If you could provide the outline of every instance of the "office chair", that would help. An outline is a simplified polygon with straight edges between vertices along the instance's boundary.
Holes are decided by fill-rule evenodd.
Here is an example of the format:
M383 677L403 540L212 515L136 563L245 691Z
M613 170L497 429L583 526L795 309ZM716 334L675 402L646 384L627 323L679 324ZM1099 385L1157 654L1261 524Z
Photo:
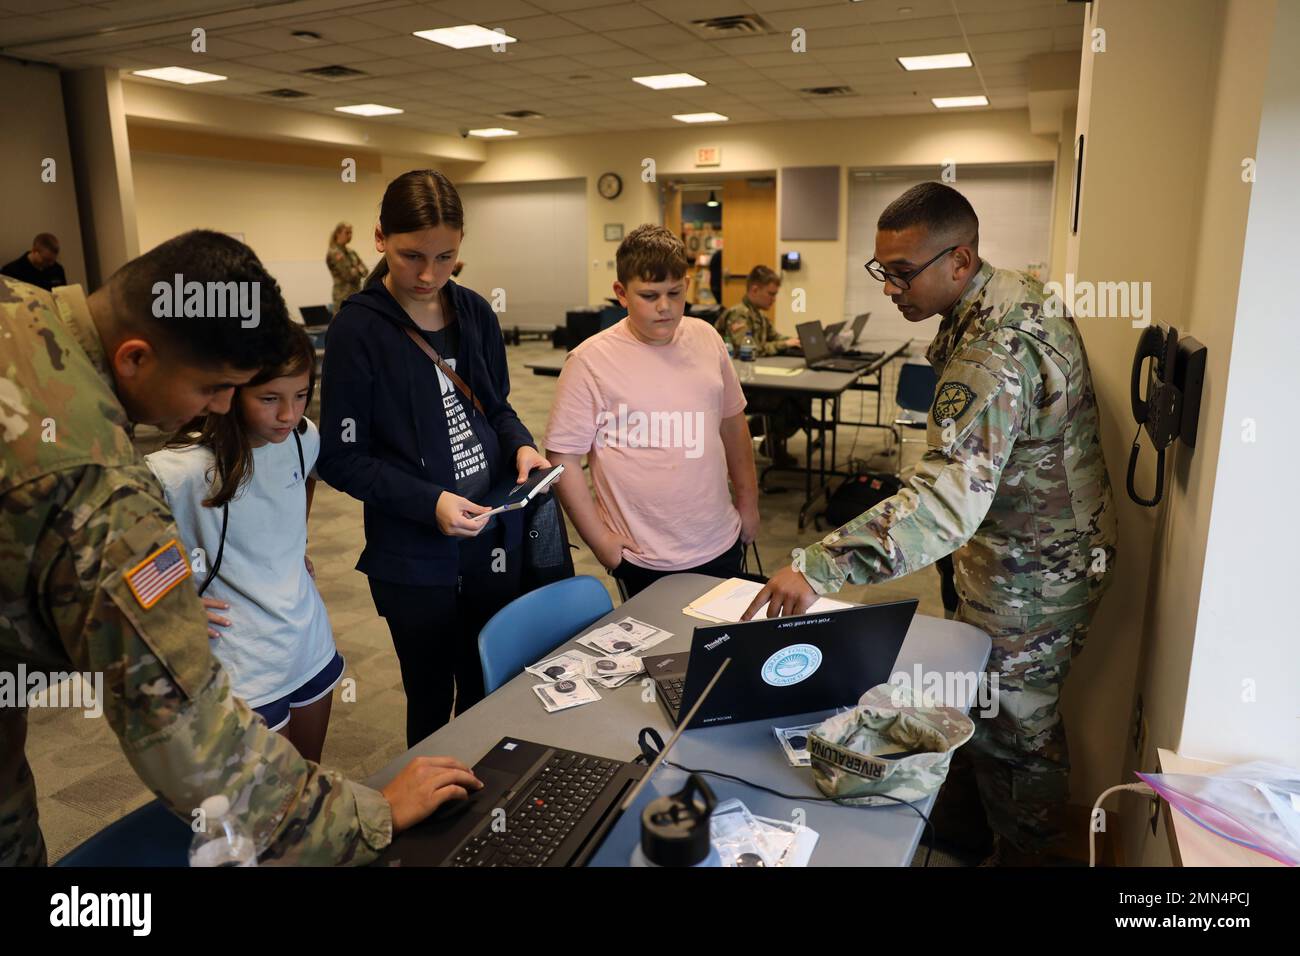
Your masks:
M903 436L908 431L923 431L927 428L926 417L932 404L937 381L936 373L928 363L909 363L901 366L894 400L902 412L893 422L900 446L895 476L902 478L903 445L910 443L924 443L925 439L908 439Z
M589 575L581 575L555 582L521 596L500 610L487 623L479 634L478 643L486 693L491 693L523 670L612 610L613 604L605 587L598 579Z
M191 829L159 800L155 799L109 825L86 840L56 862L55 867L187 867L189 847L193 836Z

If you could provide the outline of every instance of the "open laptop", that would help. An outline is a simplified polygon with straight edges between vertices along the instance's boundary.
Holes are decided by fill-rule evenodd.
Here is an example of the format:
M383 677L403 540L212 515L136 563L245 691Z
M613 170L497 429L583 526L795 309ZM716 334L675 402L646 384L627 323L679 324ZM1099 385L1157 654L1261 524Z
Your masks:
M430 818L398 835L375 865L553 867L585 864L674 746L684 728L678 728L648 767L575 752L510 737L503 738L471 769L485 787L465 800L442 805ZM686 712L689 721L710 696L732 661L723 654L714 673L705 679L693 709Z
M813 370L849 372L859 372L873 363L871 359L833 357L824 332L820 323L815 320L798 324L796 329L804 355L806 367Z
M314 306L301 306L299 310L305 326L310 329L328 326L332 317L330 307L325 305L316 305Z
M695 727L772 718L854 705L865 690L888 681L919 601L912 599L813 614L695 628L690 652L643 657L646 672L655 682L659 701L673 723L692 708L725 655L733 660L690 726Z
M874 360L884 353L859 350L855 347L861 336L866 324L870 317L870 313L864 313L855 317L852 324L852 335L848 342L847 347L843 350L843 354Z
M618 817L618 805L647 770L643 766L571 751L512 737L504 737L471 769L485 787L465 800L446 804L420 824L396 836L376 865L429 866L580 866L593 854Z

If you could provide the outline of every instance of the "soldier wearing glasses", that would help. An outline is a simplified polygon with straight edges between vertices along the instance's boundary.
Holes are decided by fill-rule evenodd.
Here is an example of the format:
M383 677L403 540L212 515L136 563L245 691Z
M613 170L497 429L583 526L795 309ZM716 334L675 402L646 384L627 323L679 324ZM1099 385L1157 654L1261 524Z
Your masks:
M996 677L993 714L978 720L975 738L962 751L971 761L1000 862L1041 862L1062 836L1061 818L1068 793L1069 752L1057 703L1074 655L1081 651L1093 613L1110 579L1117 537L1114 507L1101 445L1097 406L1080 331L1062 308L1046 308L1042 284L1021 273L995 268L978 257L978 220L968 201L952 187L930 182L911 188L886 208L878 222L875 257L865 266L909 321L919 322L938 312L944 319L927 355L939 381L927 423L927 449L909 486L798 554L794 565L775 574L747 610L746 619L766 604L770 616L802 613L821 594L837 592L845 583L868 584L901 577L954 553L959 606L956 617L985 631L993 640L988 672Z

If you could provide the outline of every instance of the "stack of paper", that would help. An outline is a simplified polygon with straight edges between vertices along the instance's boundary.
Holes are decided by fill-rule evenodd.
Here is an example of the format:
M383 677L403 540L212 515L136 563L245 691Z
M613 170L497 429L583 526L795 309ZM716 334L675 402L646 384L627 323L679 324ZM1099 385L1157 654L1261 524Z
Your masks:
M798 375L804 371L804 367L793 367L762 365L756 364L754 369L755 373L764 375L788 377Z
M683 613L713 623L738 623L754 598L762 588L761 584L737 578L731 578L713 588L683 608ZM819 613L853 607L852 604L821 597L805 613ZM755 613L754 620L761 620L767 618L765 606Z

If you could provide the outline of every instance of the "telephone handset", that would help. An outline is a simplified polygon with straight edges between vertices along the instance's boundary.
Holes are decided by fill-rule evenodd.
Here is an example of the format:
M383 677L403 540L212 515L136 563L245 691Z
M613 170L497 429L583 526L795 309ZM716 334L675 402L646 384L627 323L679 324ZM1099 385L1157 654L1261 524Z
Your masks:
M1144 329L1134 356L1131 377L1131 400L1133 415L1139 427L1133 441L1127 473L1127 492L1136 503L1153 508L1160 501L1163 493L1165 448L1179 438L1189 447L1195 447L1201 393L1207 349L1192 337L1179 338L1177 329L1152 325ZM1135 487L1135 473L1140 448L1139 439L1144 426L1157 453L1155 490L1151 499L1141 498ZM1145 400L1140 390L1144 362L1150 359Z

